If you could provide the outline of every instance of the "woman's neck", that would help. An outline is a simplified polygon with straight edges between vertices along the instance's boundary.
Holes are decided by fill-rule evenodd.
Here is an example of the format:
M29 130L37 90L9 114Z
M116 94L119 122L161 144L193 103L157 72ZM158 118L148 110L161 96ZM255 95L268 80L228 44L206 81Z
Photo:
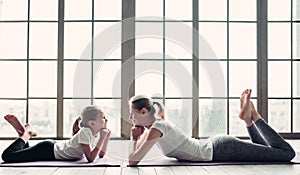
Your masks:
M152 125L153 124L146 126L145 127L145 128L150 129L150 128Z

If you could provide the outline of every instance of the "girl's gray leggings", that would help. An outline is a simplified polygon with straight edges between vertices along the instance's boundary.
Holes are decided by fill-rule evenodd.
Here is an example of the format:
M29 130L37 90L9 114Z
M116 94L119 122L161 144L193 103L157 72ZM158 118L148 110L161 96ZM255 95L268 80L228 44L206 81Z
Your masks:
M261 118L256 123L249 127L247 127L252 143L250 142L244 141L232 136L218 136L213 139L213 161L266 161L273 162L284 161L288 161L292 160L295 156L295 152L291 146Z

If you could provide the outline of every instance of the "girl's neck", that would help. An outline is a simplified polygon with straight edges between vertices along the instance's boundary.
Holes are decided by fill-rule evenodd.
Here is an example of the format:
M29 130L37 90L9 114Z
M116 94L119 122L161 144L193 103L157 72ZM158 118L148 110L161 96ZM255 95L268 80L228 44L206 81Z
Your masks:
M96 137L98 132L99 131L94 131L93 129L89 127L92 133L92 135Z

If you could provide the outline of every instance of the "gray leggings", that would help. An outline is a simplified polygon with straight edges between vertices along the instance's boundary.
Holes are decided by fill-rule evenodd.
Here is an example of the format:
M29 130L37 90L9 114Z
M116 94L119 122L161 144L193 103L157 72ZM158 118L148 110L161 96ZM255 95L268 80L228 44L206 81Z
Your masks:
M247 127L251 140L254 143L244 141L232 136L221 136L213 138L213 161L269 161L273 162L284 161L289 161L295 157L295 152L291 146L261 118L257 122L250 127Z

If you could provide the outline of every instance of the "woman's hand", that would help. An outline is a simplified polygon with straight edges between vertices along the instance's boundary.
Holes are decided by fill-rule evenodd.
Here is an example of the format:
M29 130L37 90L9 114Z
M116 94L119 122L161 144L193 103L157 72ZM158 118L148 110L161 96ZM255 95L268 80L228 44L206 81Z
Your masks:
M140 136L144 133L145 129L143 126L135 126L131 128L131 136L133 140L137 141Z

